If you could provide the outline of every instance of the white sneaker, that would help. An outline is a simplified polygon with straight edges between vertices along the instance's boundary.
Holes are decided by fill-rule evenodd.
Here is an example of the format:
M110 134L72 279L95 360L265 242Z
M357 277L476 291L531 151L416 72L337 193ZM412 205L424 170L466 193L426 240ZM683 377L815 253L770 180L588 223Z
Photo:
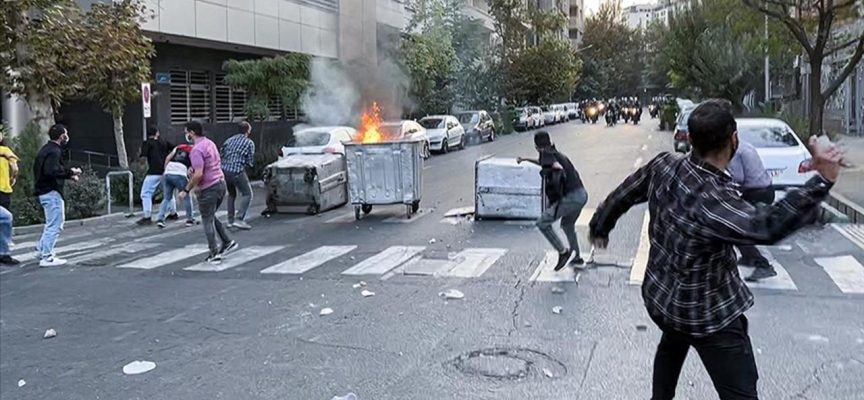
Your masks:
M235 227L242 230L249 230L252 228L249 224L242 220L238 221L237 221L232 225Z
M56 257L51 257L53 258L44 259L40 261L39 266L42 267L52 267L65 265L67 262L67 260Z
M234 228L235 224L232 222L228 222L226 226L229 229Z

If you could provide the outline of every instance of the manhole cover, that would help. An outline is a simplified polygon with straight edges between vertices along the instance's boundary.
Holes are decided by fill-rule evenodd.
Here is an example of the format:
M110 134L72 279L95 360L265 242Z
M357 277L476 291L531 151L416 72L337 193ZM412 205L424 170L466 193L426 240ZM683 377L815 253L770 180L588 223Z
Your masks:
M520 348L490 348L473 351L459 356L447 363L457 370L467 375L502 380L516 380L536 377L557 378L567 374L567 369L564 364L545 354L535 350Z

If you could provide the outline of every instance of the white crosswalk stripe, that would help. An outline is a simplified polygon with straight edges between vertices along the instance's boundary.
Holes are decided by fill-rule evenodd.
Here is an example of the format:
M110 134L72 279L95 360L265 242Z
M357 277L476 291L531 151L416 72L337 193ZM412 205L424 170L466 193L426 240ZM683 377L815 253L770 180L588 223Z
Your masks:
M529 280L539 282L575 282L575 274L572 268L566 267L559 271L553 271L558 259L558 252L554 250L547 251L543 259L536 268Z
M831 224L831 226L845 237L851 241L864 250L864 225L860 224Z
M226 255L220 264L212 264L206 261L190 267L183 269L189 271L210 272L221 272L255 260L282 250L285 246L251 246Z
M745 281L748 287L753 288L775 290L786 290L797 291L798 289L796 285L787 271L780 263L775 260L768 260L778 274L775 276L755 282ZM738 266L739 275L743 278L749 276L755 268Z
M816 258L815 262L821 266L843 293L860 293L864 294L864 268L853 256L845 256L821 258Z
M133 242L118 246L110 247L106 249L93 252L88 252L71 258L67 260L69 263L80 264L122 255L133 254L146 250L160 246L158 243L145 243Z
M507 253L507 249L493 248L470 248L457 253L442 269L435 273L436 276L458 277L465 278L474 278L479 277L489 269L500 258Z
M324 264L332 260L342 256L354 250L358 246L323 246L316 249L293 258L265 269L260 272L263 274L301 274Z
M181 248L172 250L155 255L142 258L128 263L116 266L118 268L139 269L143 269L147 270L156 268L167 265L207 253L209 250L206 245L192 245Z
M83 242L54 248L54 253L59 256L65 253L87 250L103 246L113 241L113 238L102 238ZM27 262L38 258L34 249L27 249L30 250L25 253L15 256L20 262Z
M393 246L365 260L342 272L343 275L379 275L384 274L403 264L425 250L425 246Z

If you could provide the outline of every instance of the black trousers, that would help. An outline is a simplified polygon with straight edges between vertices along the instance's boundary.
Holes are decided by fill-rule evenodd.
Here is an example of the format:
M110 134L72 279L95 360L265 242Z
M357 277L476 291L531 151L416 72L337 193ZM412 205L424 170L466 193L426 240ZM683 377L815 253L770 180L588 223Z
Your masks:
M11 212L11 193L6 193L0 192L0 206L1 206Z
M654 359L652 400L669 400L674 398L679 377L686 357L691 346L697 351L719 395L720 400L758 400L757 389L758 374L752 347L748 333L748 320L742 315L721 330L706 337L694 337L665 326L655 318L655 323L664 331Z
M754 245L749 245L738 246L742 259L752 266L758 268L766 268L771 267L769 262L759 251ZM775 198L774 189L770 188L751 189L745 190L742 194L742 199L754 205L761 203L768 204L772 204Z

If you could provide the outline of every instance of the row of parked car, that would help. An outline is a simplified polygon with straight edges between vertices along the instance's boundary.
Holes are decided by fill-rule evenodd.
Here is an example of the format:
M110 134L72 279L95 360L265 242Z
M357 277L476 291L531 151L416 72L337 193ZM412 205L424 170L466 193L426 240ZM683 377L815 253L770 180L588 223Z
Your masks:
M425 117L417 121L407 120L383 122L379 129L384 137L394 140L425 140L425 152L427 156L433 152L446 153L453 149L463 149L470 143L478 143L484 141L494 141L496 137L495 124L489 113L483 110L461 112L453 115L434 115ZM279 153L280 158L295 154L335 153L345 154L344 143L353 141L357 133L354 128L345 126L331 126L329 127L311 127L296 131L293 136L293 141L282 147Z
M544 106L531 106L516 108L515 128L518 130L527 130L539 128L548 125L567 122L578 117L578 108L576 103L563 103Z

